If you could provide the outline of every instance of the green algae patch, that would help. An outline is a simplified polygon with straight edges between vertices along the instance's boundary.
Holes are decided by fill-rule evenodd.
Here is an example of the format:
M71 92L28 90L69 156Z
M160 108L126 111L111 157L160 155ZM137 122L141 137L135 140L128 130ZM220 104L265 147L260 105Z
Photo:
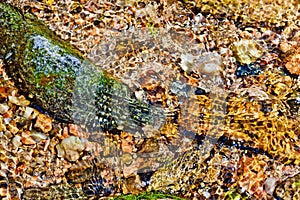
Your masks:
M166 199L183 200L185 199L178 197L166 194L153 192L145 192L137 195L133 195L133 194L119 196L113 199L114 200L149 200L147 199L151 200Z
M245 200L249 199L248 196L249 195L242 194L240 193L238 188L232 188L232 189L226 192L225 197L226 200Z
M0 7L0 35L1 39L0 43L1 49L0 56L4 61L4 66L7 73L22 93L28 97L32 97L31 101L35 107L44 111L60 121L71 123L77 123L84 124L88 130L93 130L98 128L110 131L118 129L119 126L124 130L129 131L136 130L140 126L151 123L151 112L148 104L144 101L137 100L130 88L104 71L97 70L91 62L83 58L81 52L65 41L61 39L56 35L43 23L38 20L32 15L28 13L23 13L7 4L1 2Z

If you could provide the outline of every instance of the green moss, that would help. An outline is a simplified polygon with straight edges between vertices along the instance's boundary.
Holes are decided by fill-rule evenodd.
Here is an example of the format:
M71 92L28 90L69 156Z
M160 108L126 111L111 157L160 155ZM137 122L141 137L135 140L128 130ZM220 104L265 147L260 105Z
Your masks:
M238 188L232 188L232 189L227 192L226 191L225 198L227 200L244 200L248 199L248 195L242 194L240 193Z
M89 129L115 130L119 126L123 126L125 130L129 130L136 129L140 124L150 123L150 112L147 104L134 98L133 92L125 85L104 71L97 71L93 64L82 57L81 52L67 42L62 40L50 30L44 23L39 21L36 17L28 13L22 13L14 7L4 3L0 3L0 42L1 50L0 55L4 62L6 71L23 94L28 97L33 96L32 102L36 106L44 110L55 118L62 121L70 123L82 123Z
M300 181L299 180L295 180L297 181L293 182L292 186L293 190L295 188L299 188L300 184Z

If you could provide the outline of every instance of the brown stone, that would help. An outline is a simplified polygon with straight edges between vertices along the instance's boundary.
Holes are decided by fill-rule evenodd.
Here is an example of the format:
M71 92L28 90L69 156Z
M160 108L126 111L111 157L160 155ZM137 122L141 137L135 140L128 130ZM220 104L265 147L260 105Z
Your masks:
M133 136L131 134L124 132L122 132L120 136L122 138L121 143L121 148L123 152L130 153L133 151Z
M79 136L77 137L84 138L88 138L89 136L89 134L87 132L83 131L81 127L77 125L73 124L69 124L69 134L72 135Z

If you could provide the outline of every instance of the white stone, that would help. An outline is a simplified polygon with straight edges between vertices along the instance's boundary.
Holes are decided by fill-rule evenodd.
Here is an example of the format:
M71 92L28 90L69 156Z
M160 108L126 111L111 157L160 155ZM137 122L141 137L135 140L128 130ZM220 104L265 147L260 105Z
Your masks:
M0 114L4 114L5 113L9 110L9 106L6 104L0 104Z
M29 107L27 107L26 106L25 111L23 116L27 119L29 118L33 111L33 108Z
M80 154L84 149L84 145L83 143L78 137L74 136L70 136L70 137L63 139L61 143L57 145L56 146L58 153L58 157L63 157L70 161L75 161L79 159L80 155Z
M21 137L18 135L16 135L12 140L12 144L17 148L22 144L21 141Z

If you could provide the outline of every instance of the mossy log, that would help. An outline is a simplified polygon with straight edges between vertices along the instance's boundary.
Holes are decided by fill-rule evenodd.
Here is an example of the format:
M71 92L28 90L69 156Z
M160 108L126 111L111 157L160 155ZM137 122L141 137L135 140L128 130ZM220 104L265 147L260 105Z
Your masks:
M46 25L31 14L22 12L6 3L0 3L0 57L4 62L5 69L8 75L15 83L21 93L30 98L34 106L46 112L58 120L69 123L77 123L84 124L90 131L99 128L105 131L118 131L119 129L133 131L149 123L153 123L154 115L153 110L145 100L140 101L136 99L132 90L124 84L104 71L96 70L95 66L89 61L84 59L80 51L67 42L61 39L50 30Z

